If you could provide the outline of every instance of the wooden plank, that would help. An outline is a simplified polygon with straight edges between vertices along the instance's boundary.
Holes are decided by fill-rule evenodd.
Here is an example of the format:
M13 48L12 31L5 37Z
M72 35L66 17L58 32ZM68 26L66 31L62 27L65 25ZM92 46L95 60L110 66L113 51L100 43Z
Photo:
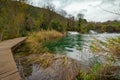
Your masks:
M10 40L4 41L0 43L0 80L20 80L20 76L16 65L13 57L11 49L16 46L18 45L26 39L26 37L21 37L23 38L18 38Z
M9 40L8 40L1 42L0 43L0 50L5 49L10 49L20 43L26 39L26 37L21 37L23 38L17 38Z

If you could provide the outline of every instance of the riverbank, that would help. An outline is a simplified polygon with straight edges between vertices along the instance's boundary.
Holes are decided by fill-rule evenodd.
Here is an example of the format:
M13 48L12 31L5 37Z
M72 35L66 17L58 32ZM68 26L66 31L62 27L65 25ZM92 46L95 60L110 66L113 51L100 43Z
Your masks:
M91 44L87 42L89 42L91 41L93 37L92 36L102 39L107 36L102 35L104 36L101 37L101 34L87 35L82 35L78 33L70 33L69 31L68 35L64 36L64 35L58 37L52 38L51 38L47 36L43 37L43 40L36 32L33 37L33 34L30 40L30 38L28 38L29 40L25 41L30 43L26 45L30 48L27 48L26 49L25 45L21 46L21 49L15 50L18 51L17 55L15 55L16 59L16 61L18 64L19 70L20 68L21 75L23 78L27 78L29 80L39 80L39 78L41 79L40 80L56 79L59 80L74 80L77 76L77 79L75 80L95 80L93 79L98 80L103 79L101 80L106 80L110 79L119 80L119 75L116 74L119 74L119 65L113 65L112 56L108 57L104 56L104 52L103 55L95 54L92 53L87 49ZM48 51L53 50L55 51L53 53ZM107 69L112 69L108 73ZM86 48L86 45L82 45L86 42L87 46ZM44 49L44 51L43 52L39 49ZM114 36L114 34L110 34L110 36ZM36 49L35 51L31 49L33 48ZM26 50L28 49L28 51L24 51L24 49ZM22 49L24 53L23 52L21 56ZM33 47L35 46L36 45L39 47ZM51 31L49 33L53 34ZM30 47L29 45L34 45ZM44 32L47 33L47 32L48 31ZM41 34L41 32L38 33ZM113 63L116 64L116 62ZM51 34L46 34L49 35ZM41 39L38 38L40 37ZM85 39L84 41L82 40ZM41 47L38 46L43 46ZM71 73L73 74L68 74ZM43 31L42 33L44 33ZM109 37L108 35L107 37ZM19 53L20 51L20 55ZM107 78L106 76L107 74ZM38 76L42 76L40 77ZM81 43L82 41L82 44ZM56 54L53 54L54 53ZM64 54L65 53L67 54ZM101 75L102 74L104 75ZM48 77L45 77L46 76Z
M67 57L63 55L55 55L47 53L45 54L33 54L20 59L19 58L19 62L21 62L22 68L21 67L19 64L19 69L22 70L23 68L23 72L20 71L21 73L22 78L29 80L52 80L50 79L55 80L74 80L79 73L80 71L81 65L80 67L80 62L73 59Z
M66 56L56 58L54 54L48 52L50 51L45 47L44 46L45 43L49 41L59 39L61 37L65 36L65 34L63 34L54 30L50 30L46 31L42 30L42 31L30 33L27 39L24 44L19 47L21 48L18 48L15 52L16 54L14 55L15 59L16 62L20 73L22 78L25 78L31 75L33 70L32 69L32 65L36 64L42 67L42 68L46 68L55 63L56 67L58 66L56 62L56 60L60 63L62 64L60 65L65 64L66 61L65 61L67 57L64 57Z

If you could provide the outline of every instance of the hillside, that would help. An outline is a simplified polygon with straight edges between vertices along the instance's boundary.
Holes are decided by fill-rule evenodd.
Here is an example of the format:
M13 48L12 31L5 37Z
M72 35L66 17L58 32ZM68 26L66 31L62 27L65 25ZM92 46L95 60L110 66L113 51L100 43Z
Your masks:
M90 30L93 30L97 32L111 32L109 33L115 32L119 32L120 30L120 26L119 21L109 21L101 23L102 22L87 22L86 19L85 19L78 17L78 20L75 20L73 16L71 16L68 18L65 17L55 12L54 8L47 6L44 8L35 7L31 5L29 5L25 3L20 1L16 1L6 0L5 1L1 0L0 3L0 41L7 39L18 37L25 36L29 34L27 33L34 32L42 30L53 30L53 29L63 33L67 31L77 31L83 33L89 33Z
M18 37L22 36L26 36L29 32L38 31L44 29L42 30L46 30L50 29L48 30L54 29L61 32L65 32L70 27L75 27L71 24L75 23L74 21L66 18L58 14L53 10L49 8L49 7L45 9L46 8L40 8L29 5L19 1L19 2L14 1L14 2L10 0L5 0L7 1L0 1L0 41L2 40Z

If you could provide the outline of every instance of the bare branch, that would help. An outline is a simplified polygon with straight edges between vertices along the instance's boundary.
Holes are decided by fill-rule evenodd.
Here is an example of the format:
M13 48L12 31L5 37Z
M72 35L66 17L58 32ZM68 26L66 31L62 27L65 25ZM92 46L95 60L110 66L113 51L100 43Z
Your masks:
M102 9L102 10L113 14L120 15L120 13L116 12L113 12L105 9L101 7L99 8Z

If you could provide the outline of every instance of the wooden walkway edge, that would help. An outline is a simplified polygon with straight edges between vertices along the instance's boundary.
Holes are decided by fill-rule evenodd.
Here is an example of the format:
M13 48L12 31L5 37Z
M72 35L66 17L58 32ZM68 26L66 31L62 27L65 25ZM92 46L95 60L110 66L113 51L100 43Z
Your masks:
M0 42L0 80L20 80L21 79L19 73L15 62L13 57L12 50L14 48L19 45L25 40L26 40L26 37L20 37L22 38L17 38L13 39Z

